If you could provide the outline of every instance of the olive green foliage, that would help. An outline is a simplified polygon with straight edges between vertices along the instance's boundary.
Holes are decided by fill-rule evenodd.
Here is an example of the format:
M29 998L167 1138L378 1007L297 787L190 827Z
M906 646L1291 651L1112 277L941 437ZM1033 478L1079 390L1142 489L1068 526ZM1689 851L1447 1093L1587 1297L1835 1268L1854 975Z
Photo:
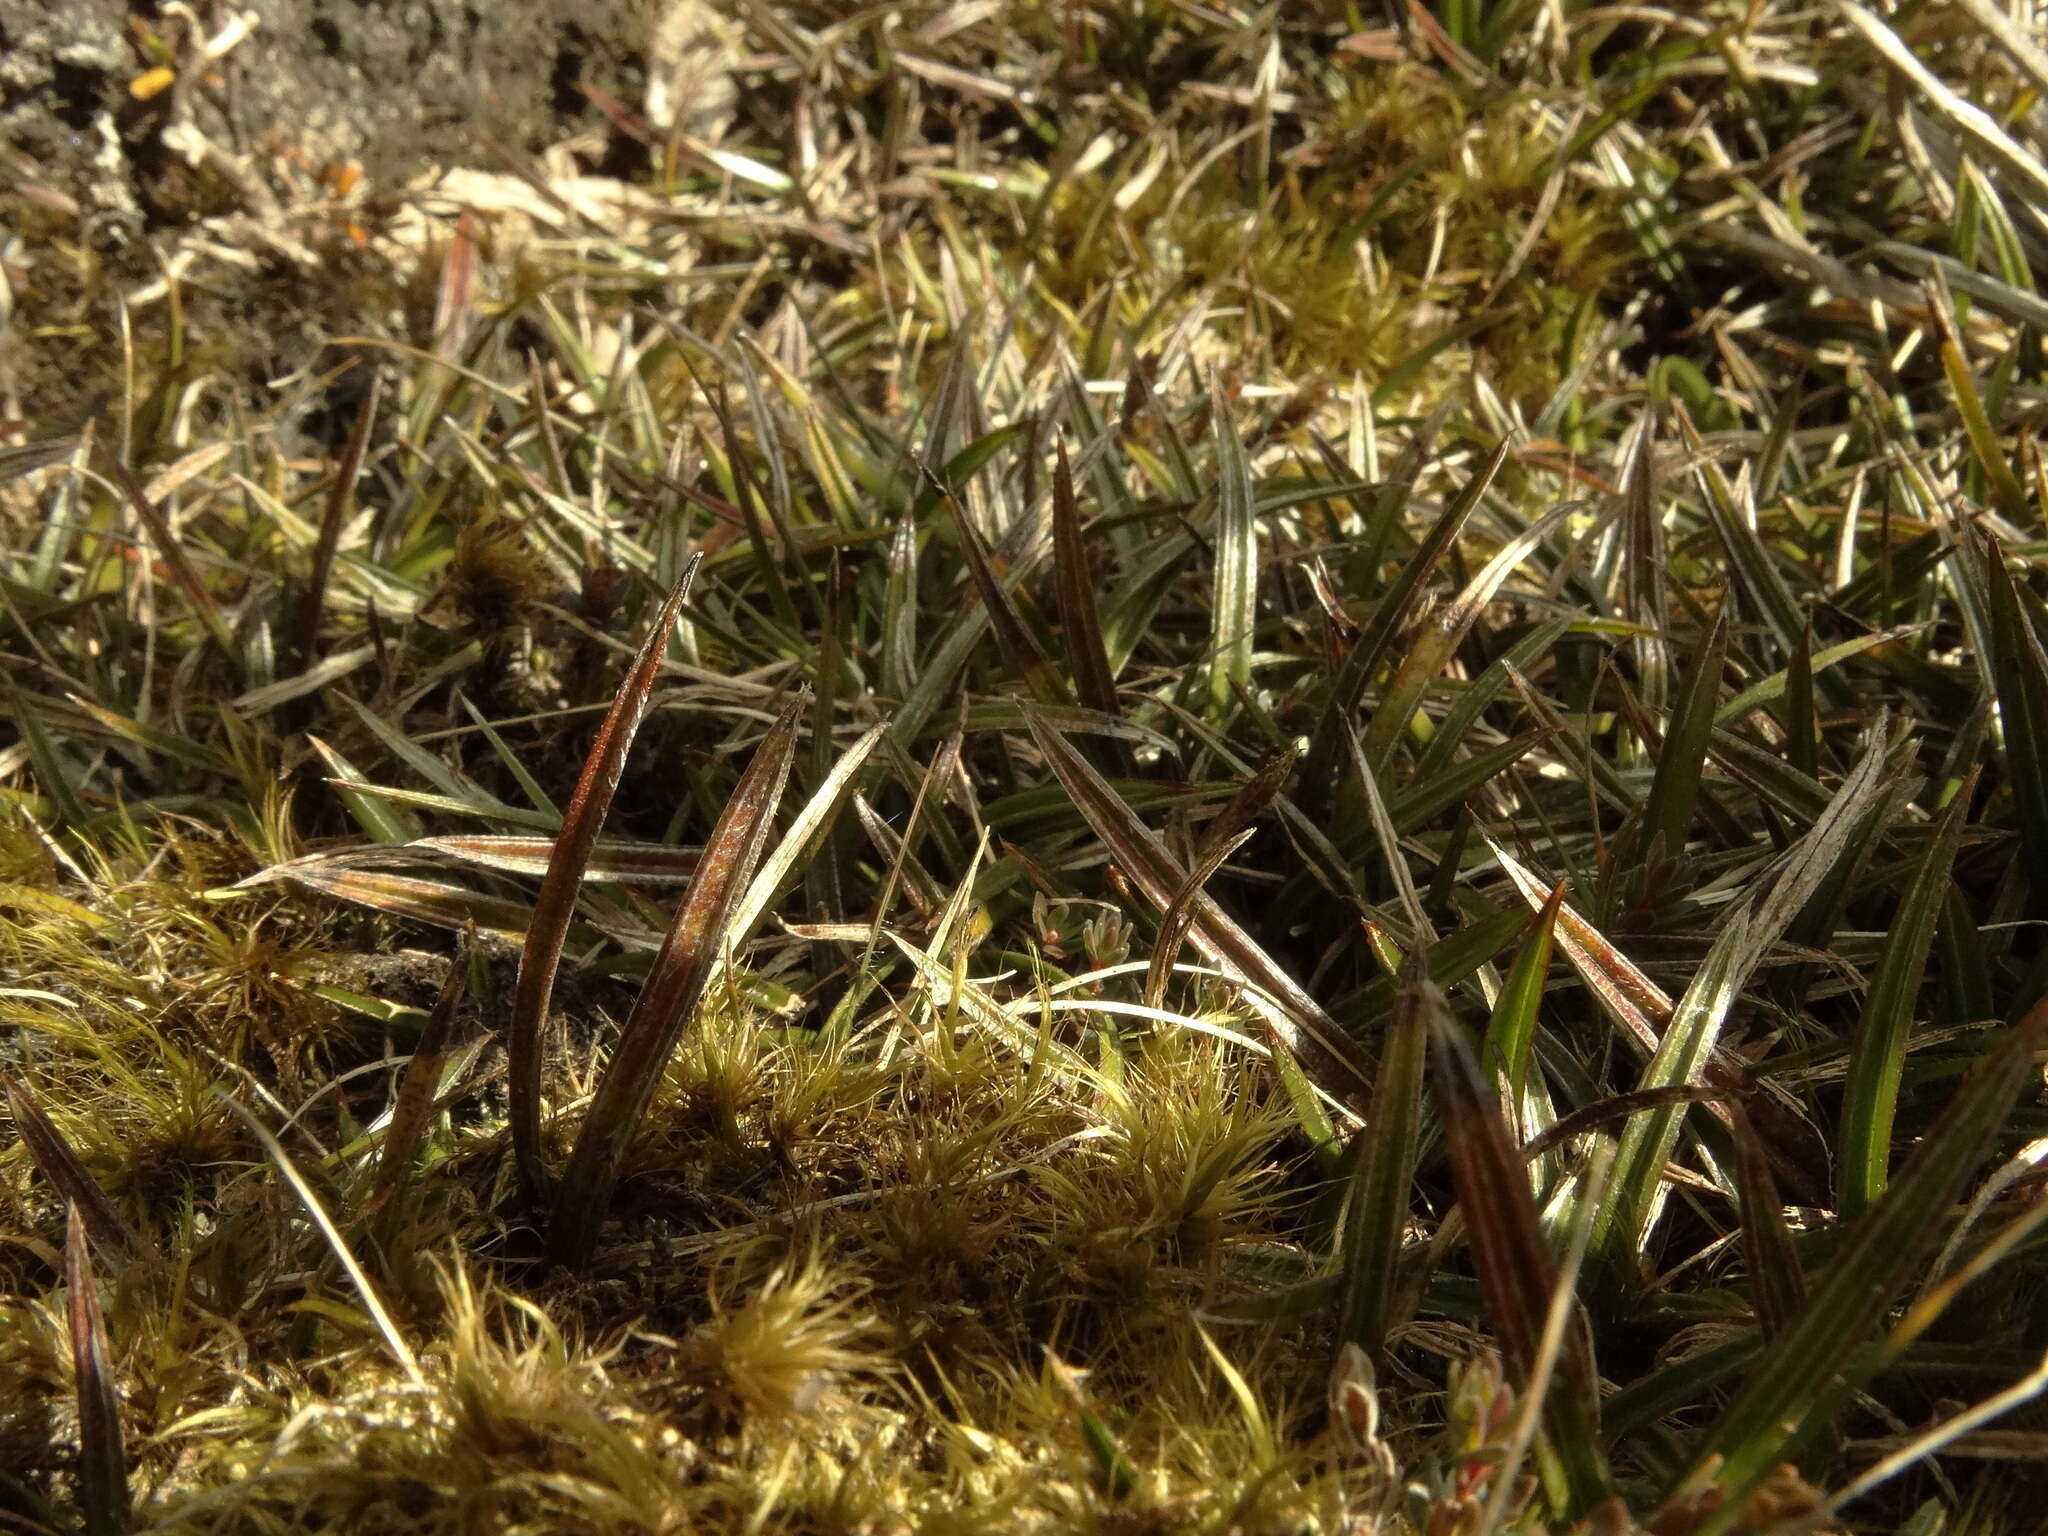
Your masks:
M623 203L411 225L393 188L362 191L293 225L328 275L281 261L275 295L332 340L317 369L278 380L206 299L203 239L127 317L59 203L21 191L35 271L69 265L62 323L17 312L18 382L78 347L119 386L85 422L22 395L0 464L0 1099L0 1524L55 1531L1526 1532L2001 1531L2042 1496L2041 1039L2048 1026L2048 584L2043 573L2041 43L1994 6L1219 5L737 6L739 111L716 142L613 111Z

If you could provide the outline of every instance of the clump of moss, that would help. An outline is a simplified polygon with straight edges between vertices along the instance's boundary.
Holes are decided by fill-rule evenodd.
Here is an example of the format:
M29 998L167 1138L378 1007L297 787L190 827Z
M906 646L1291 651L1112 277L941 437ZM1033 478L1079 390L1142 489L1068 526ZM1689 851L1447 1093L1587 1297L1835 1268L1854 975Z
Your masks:
M46 1529L107 1494L108 1432L78 1401L68 1304L90 1285L103 1306L133 1526L168 1531L1400 1532L1681 1531L1810 1510L1913 1430L1939 1437L2038 1346L2028 1187L2048 762L2019 722L2044 697L2026 236L1993 170L1953 173L1833 87L1871 63L1861 24L1762 7L1721 19L1457 5L1383 30L1334 13L1105 3L952 12L792 3L750 16L745 116L720 144L650 142L630 222L583 212L468 279L455 244L371 287L263 269L141 332L117 442L137 480L0 451L0 1067L20 1086L0 1186L0 1511ZM568 928L531 1078L505 1062L518 975L592 740L648 641L644 717L587 868L563 869ZM661 938L678 916L710 976L620 1139L619 1177L566 1264L554 1214L630 1012L677 982ZM1967 18L1896 15L1893 23L2024 133L2022 80ZM703 846L737 801L775 876L751 932L705 896L731 860ZM1850 1509L1896 1526L1947 1488L1915 1471ZM742 774L771 720L791 771L778 805ZM515 1094L542 1131L525 1183L512 1151ZM294 368L347 335L354 384ZM650 620L691 557L702 557L671 634Z

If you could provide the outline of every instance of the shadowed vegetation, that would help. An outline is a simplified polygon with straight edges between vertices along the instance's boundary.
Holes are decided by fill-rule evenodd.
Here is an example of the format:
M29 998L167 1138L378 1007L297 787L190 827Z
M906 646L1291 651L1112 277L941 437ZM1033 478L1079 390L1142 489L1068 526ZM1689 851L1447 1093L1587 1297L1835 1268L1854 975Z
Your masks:
M2020 1531L2043 1495L2048 999L2048 540L2043 521L2044 43L1989 0L1923 7L1099 4L736 7L737 114L714 134L656 128L593 82L615 135L522 170L517 213L364 187L271 210L328 275L281 256L272 299L330 338L315 367L280 379L230 352L207 214L152 292L16 283L13 380L82 348L117 387L85 422L12 398L0 467L0 1098L0 1524L29 1531L1508 1532ZM24 277L90 253L91 232L21 178Z

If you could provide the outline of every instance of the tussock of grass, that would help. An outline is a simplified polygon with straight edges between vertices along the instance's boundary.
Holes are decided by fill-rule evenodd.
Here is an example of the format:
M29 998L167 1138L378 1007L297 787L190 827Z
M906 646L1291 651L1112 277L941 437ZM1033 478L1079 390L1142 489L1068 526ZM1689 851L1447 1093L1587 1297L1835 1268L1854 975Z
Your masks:
M0 1151L0 1516L32 1531L1597 1531L1998 1530L2038 1492L2039 1094L2048 795L2048 611L2042 593L2040 158L2027 39L1976 2L1942 10L1411 6L1396 23L1339 8L762 6L743 12L742 111L717 140L649 135L630 187L589 177L512 215L399 214L376 190L278 216L337 263L262 290L331 341L315 371L265 376L199 225L119 343L109 267L36 195L24 270L71 273L16 304L0 565L0 1057L21 1137ZM544 870L571 910L531 1077L505 1041ZM643 645L647 710L583 845L579 774ZM51 372L83 331L117 394L87 423ZM67 1243L66 1188L85 1178L135 1240ZM111 1514L94 1376L116 1387L129 1509ZM104 1309L105 1356L85 1345L69 1302L89 1283Z

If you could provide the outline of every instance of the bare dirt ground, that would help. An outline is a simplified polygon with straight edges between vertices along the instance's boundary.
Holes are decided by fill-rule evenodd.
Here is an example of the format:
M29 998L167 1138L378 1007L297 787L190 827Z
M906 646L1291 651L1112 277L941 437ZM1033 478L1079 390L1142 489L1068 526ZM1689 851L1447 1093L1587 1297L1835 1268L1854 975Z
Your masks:
M345 210L391 199L442 171L571 146L580 170L625 171L639 146L613 129L593 97L647 107L648 51L658 27L687 46L699 8L669 6L656 15L633 0L585 0L573 7L464 0L256 0L247 6L126 3L122 0L0 0L0 212L7 238L0 390L7 416L60 424L119 383L120 305L163 298L149 284L167 274L195 279L179 296L200 334L239 353L254 382L306 366L334 327L359 323L364 281L389 263L366 259L362 229Z

